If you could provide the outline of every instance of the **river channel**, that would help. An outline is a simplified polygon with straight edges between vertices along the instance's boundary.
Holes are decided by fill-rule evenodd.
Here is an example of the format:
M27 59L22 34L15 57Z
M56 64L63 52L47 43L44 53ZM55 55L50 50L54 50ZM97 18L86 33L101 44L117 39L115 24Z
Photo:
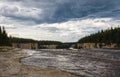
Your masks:
M86 77L120 77L120 50L106 49L91 49L87 50L87 49L74 50L58 49L43 49L39 50L23 50L23 52L26 52L30 54L31 55L27 57L22 59L21 62L27 65L32 65L42 67L51 67L64 71L72 73L78 75L82 75Z

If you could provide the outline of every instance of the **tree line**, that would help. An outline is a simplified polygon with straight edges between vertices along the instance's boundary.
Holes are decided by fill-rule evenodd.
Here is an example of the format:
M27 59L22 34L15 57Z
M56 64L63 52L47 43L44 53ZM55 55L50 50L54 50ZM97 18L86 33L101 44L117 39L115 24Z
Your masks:
M42 41L38 41L38 48L41 49L45 49L47 48L43 45L58 45L62 44L62 42L56 41L52 41L44 40L40 40Z
M0 46L11 46L10 39L8 36L7 32L6 32L5 28L0 26Z
M105 30L102 30L98 32L82 38L77 42L80 43L103 43L107 44L116 43L119 47L120 45L120 27L116 27L118 28L113 28Z
M120 48L120 27L116 27L118 28L111 28L106 30L102 30L98 32L82 38L77 42L79 43L103 43L107 44L116 43L118 47L119 46ZM12 43L38 43L39 47L41 45L57 45L57 48L68 48L72 45L76 43L63 43L59 41L47 41L41 40L41 41L30 39L20 38L12 37L8 37L8 35L5 29L5 28L0 26L0 46L11 46Z
M19 38L15 37L11 37L10 39L11 43L38 43L38 41L36 40L31 39Z
M62 43L63 42L55 41L49 41L45 40L47 41L43 40L44 41L40 40L42 41L38 41L39 45L58 45Z
M57 45L57 47L55 48L60 49L67 49L71 47L71 45L76 44L74 43L65 43L58 41L54 41L44 40L36 41L38 40L27 39L21 38L11 37L11 39L10 39L12 43L38 43L38 48L42 49L41 48L43 49L44 47L45 49L44 45Z
M58 50L59 49L63 49L68 48L74 43L64 43L59 41L55 41L43 40L37 40L22 38L14 37L10 36L12 37L8 37L8 35L4 27L0 27L0 46L12 46L12 43L37 43L39 47L37 48L43 48L43 45L57 45Z
M76 42L65 42L67 43L62 43L57 46L56 48L59 49L69 49L71 46L76 44Z
M46 45L56 45L56 49L69 49L74 43L74 46L76 42L73 42L65 43L58 41L39 41L38 44L39 47L37 47L41 49L45 49L47 48L43 46Z

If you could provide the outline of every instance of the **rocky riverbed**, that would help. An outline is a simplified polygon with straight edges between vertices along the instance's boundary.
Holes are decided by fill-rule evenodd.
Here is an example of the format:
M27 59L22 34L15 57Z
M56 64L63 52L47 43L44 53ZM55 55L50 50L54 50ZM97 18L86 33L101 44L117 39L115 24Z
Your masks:
M60 50L54 49L42 49L44 50L31 51L31 53L28 51L24 50L24 52L27 52L32 55L28 57L21 60L24 64L28 65L32 65L42 67L50 67L58 69L64 71L69 72L75 74L79 76L82 75L86 77L120 77L120 50L108 49L91 49L87 50L87 49L82 50L84 49L78 50L66 50L58 49Z
M20 60L22 59L20 58L27 57L29 55L33 54L31 53L32 54L27 54L22 51L25 51L20 49L8 47L0 47L0 77L79 77L77 76L73 75L69 73L65 72L52 68L45 67L43 68L44 67L39 67L28 65L26 65L22 64ZM26 51L30 51L32 50L28 50ZM82 76L78 76L80 77Z

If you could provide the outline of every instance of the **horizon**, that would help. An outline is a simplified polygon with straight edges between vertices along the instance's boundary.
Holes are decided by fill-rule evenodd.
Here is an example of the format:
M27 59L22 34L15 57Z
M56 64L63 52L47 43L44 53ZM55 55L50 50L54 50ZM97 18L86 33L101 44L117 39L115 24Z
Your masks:
M15 38L28 39L36 41L54 41L64 43L75 43L79 41L81 39L87 36L88 36L92 35L90 34L88 35L87 35L78 39L77 41L72 41L66 42L55 40L38 40L30 38L15 37L10 35L7 36L10 37ZM116 27L111 27L104 30L101 30L99 31L91 34L95 34L102 31L109 30L112 28L112 29L119 28L120 28L119 25ZM4 26L0 26L0 27L4 28L2 27L6 28ZM8 34L8 33L7 32L7 34Z
M81 38L88 35L98 32L98 31L107 29L113 27L118 27L119 24L120 26L120 0L112 1L114 0L97 0L99 1L93 0L83 0L85 1L79 0L38 0L23 0L25 1L19 0L1 0L0 3L0 25L5 27L7 31L8 34L14 37L25 38L27 38L37 40L51 40L65 42L76 42Z

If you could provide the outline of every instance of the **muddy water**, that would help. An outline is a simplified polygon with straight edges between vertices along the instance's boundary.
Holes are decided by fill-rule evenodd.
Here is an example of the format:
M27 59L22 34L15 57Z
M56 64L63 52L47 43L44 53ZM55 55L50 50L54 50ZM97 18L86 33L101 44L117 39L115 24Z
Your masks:
M52 50L48 49L46 50L40 50L34 51L30 52L32 51L26 50L26 51L30 53L31 52L32 54L32 55L26 58L22 59L22 61L24 64L37 66L44 67L53 67L57 69L58 69L72 73L76 74L77 75L84 75L86 77L120 77L120 50L116 50L100 49L84 50L83 49L79 50L59 50L53 49L55 50L51 49Z

